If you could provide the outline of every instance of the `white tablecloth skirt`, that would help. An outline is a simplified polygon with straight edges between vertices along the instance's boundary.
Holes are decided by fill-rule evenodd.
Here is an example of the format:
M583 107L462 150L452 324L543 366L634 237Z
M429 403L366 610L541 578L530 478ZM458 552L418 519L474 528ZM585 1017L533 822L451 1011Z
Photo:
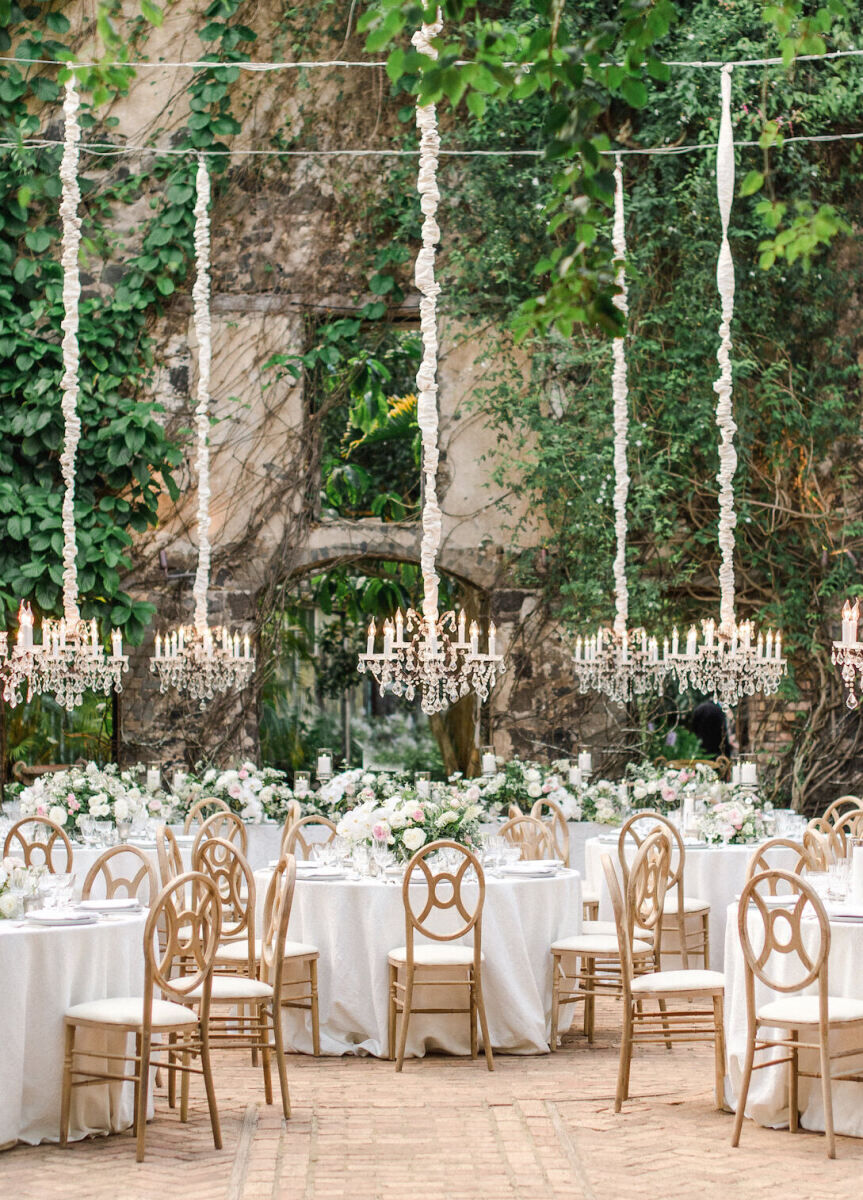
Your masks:
M387 1055L387 953L405 942L405 921L401 886L368 880L308 881L297 881L289 930L289 939L314 944L320 951L318 970L322 1053L327 1054L364 1053L376 1056ZM493 1049L513 1053L545 1053L548 1049L551 990L551 941L581 932L580 876L574 871L545 880L487 878L482 934L484 996ZM413 1057L435 1049L454 1054L469 1053L468 1016L412 1016L407 1051ZM284 1025L288 1046L304 1053L312 1052L309 1014L285 1010ZM259 928L270 871L257 871L256 880ZM430 1004L427 993L415 992L416 1004ZM458 989L457 1005L466 1004L467 989ZM439 1000L444 989L437 988L432 1003Z
M744 961L739 939L737 905L732 903L727 910L727 930L725 948L725 1013L728 1072L726 1083L726 1100L735 1108L746 1054L747 1031ZM833 996L863 999L863 923L831 921L831 946L828 964L829 993ZM787 1065L782 1065L753 1072L746 1107L746 1116L767 1127L782 1128L788 1125ZM863 1138L863 1084L838 1080L832 1087L834 1126L836 1133ZM824 1120L820 1079L799 1079L800 1124L806 1129L824 1131ZM786 983L800 977L796 955L774 956L779 962L770 968ZM844 1034L831 1034L831 1050L862 1044L860 1032L854 1038ZM854 1056L833 1065L836 1071L855 1069L863 1075L863 1058ZM762 1005L782 994L770 990L756 981L756 1006ZM804 1051L800 1057L801 1070L818 1069L818 1052ZM814 922L803 922L804 936L811 950L817 943L817 927ZM766 1061L766 1052L756 1055L756 1063ZM816 995L818 986L812 985L805 992ZM817 1030L806 1039L817 1043ZM771 1057L782 1057L782 1050L776 1050ZM777 1034L779 1030L767 1030L768 1037Z
M91 999L140 994L143 987L143 938L144 914L75 928L23 927L12 921L0 921L0 1029L3 1033L0 1054L0 1147L22 1141L31 1144L58 1139L64 1047L64 1011L71 1006ZM74 1089L70 1137L77 1140L91 1133L126 1129L133 1121L132 1086L113 1084ZM112 1036L109 1049L102 1034L79 1031L76 1046L122 1053L123 1039Z

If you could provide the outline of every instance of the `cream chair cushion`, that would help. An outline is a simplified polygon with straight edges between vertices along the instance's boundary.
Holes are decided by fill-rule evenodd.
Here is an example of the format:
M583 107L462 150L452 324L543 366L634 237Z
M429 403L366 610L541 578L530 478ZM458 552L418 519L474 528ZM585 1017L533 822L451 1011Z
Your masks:
M90 1022L138 1028L143 1027L143 997L117 997L89 1001L73 1006L66 1011L65 1016L72 1022ZM153 1029L182 1025L195 1025L199 1022L196 1013L183 1005L155 998L152 1007L152 1025Z
M238 964L247 962L247 942L243 941L220 945L215 961L220 964ZM319 957L319 950L314 945L287 941L284 947L284 958L303 957ZM256 939L254 945L255 960L260 962L262 951L262 940Z
M709 903L697 897L685 897L684 902L684 914L699 914L710 910ZM678 916L678 899L677 888L666 896L663 907L664 916Z
M783 997L770 1002L758 1009L757 1014L758 1020L768 1024L815 1025L819 1024L819 1000L817 995L804 995ZM828 1000L828 1019L831 1024L836 1023L863 1021L863 1000L830 996Z
M268 984L258 980L236 975L213 975L212 980L211 997L213 1001L218 1002L236 1001L241 1002L267 998L272 996L272 987ZM200 985L187 993L191 999L199 999L202 989Z
M614 921L586 920L582 922L582 935L600 935L616 938L617 934L616 926ZM636 939L647 943L652 946L654 940L652 931L637 926L636 931Z
M553 942L551 948L553 952L563 952L576 953L583 956L619 955L619 948L616 933L612 936L607 934L587 933L557 940ZM652 950L652 945L639 939L633 939L633 953L637 955L647 953ZM589 924L602 924L590 922Z
M599 891L587 885L582 884L581 893L582 903L599 903L601 899Z
M474 949L470 946L445 944L423 944L414 945L414 963L421 966L471 966L474 961ZM407 960L407 949L403 946L395 949L388 954L388 961L394 965L404 965ZM480 959L484 962L484 954Z
M653 972L633 979L631 989L633 993L649 993L699 991L720 992L724 990L724 975L720 972L708 970L682 970Z

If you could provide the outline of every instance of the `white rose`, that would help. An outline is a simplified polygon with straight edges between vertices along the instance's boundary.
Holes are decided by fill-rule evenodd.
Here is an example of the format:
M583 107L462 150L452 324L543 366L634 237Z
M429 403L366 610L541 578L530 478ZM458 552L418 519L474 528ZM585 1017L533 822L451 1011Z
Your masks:
M539 770L535 768L529 768L524 773L525 779L529 782L537 782L541 780L541 775Z
M0 917L5 918L10 918L16 913L18 905L18 900L16 896L10 893L6 893L0 896Z
M8 872L0 865L0 890L4 887L7 882L8 878Z
M120 797L115 800L114 807L114 816L117 821L125 821L129 816L129 806L125 798Z
M438 816L435 822L436 826L440 828L448 824L457 820L457 813L450 809L447 809Z
M640 800L645 798L647 794L647 790L642 783L636 783L633 788L633 795L635 799Z
M661 785L659 780L650 780L647 786L647 790L651 793L655 793L660 790Z
M532 782L528 784L526 791L531 798L539 798L542 794L542 790L541 785L537 782Z
M426 842L426 836L424 830L418 827L412 827L406 831L403 837L403 843L412 853L417 850Z
M61 805L54 805L49 810L48 816L51 821L58 825L65 825L68 818L68 813Z
M392 814L389 821L390 827L393 829L402 829L407 823L407 819L404 813L397 811Z

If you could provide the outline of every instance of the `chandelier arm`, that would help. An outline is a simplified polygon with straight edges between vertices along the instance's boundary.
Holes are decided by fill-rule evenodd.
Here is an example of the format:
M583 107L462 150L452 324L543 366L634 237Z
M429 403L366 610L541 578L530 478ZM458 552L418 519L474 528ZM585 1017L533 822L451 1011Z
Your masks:
M417 184L423 216L422 245L415 263L415 281L420 294L420 322L423 346L423 358L416 377L417 391L417 422L421 432L423 459L424 492L420 564L423 578L423 614L432 627L438 619L438 578L436 560L441 538L441 513L437 499L436 480L439 458L438 442L437 355L436 300L441 288L435 279L435 251L441 235L436 216L440 195L437 183L437 165L440 142L435 104L417 105L416 122L420 137L419 171ZM425 24L412 36L412 43L419 52L435 60L439 56L430 41L444 28L439 8L434 24Z
M628 625L628 592L626 572L627 501L630 482L627 463L628 413L628 389L625 336L613 339L613 372L612 376L615 480L614 497L616 544L616 553L613 566L616 602L614 634L623 639ZM619 291L613 298L615 305L623 315L625 321L628 314L628 298L625 270L626 241L625 236L624 203L621 156L616 154L613 240L614 255L618 263L616 280Z
M731 335L730 328L733 315L735 282L733 261L728 236L728 228L733 197L735 170L733 134L731 120L731 66L724 66L721 73L721 116L716 165L717 195L721 221L722 235L716 277L721 303L720 345L717 354L721 374L713 386L717 395L716 422L720 435L718 484L719 488L719 509L718 540L721 557L719 572L720 594L720 633L729 636L735 622L735 596L734 559L736 517L734 505L733 481L737 463L734 439L737 427L733 418L732 395Z
M210 274L210 225L209 221L210 181L205 160L202 155L199 159L196 181L195 228L196 279L193 288L194 324L198 354L197 403L195 411L197 442L196 470L198 477L198 559L193 590L195 604L194 619L197 634L202 638L208 627L208 596L211 548L209 538L210 523L209 414L211 359Z
M62 350L64 369L61 384L62 396L61 407L64 420L64 443L60 461L65 490L62 505L63 551L63 603L65 622L72 632L79 622L76 531L74 507L75 495L75 464L81 429L77 411L79 355L78 341L80 284L78 265L81 220L79 214L80 193L78 178L80 127L77 118L79 99L73 74L66 80L64 104L64 149L60 167L61 195L63 294L64 314L61 325L63 331Z

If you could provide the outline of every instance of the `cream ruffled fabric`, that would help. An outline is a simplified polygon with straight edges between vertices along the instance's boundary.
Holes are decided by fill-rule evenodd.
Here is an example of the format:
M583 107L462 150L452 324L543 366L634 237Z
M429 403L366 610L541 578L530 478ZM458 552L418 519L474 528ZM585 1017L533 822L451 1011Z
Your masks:
M75 629L79 619L77 569L76 562L77 552L74 510L75 488L75 462L81 427L77 411L79 353L78 342L80 282L78 267L81 222L78 212L80 197L78 174L80 129L77 118L79 103L74 77L66 80L64 105L65 123L64 150L60 168L61 189L62 251L64 316L61 326L63 330L62 348L64 371L61 384L64 425L64 443L60 461L65 488L62 506L63 550L63 597L65 622L70 629Z
M615 633L622 638L625 633L628 621L628 593L626 571L627 500L630 481L627 464L628 414L628 392L627 369L624 338L615 338L613 342L613 366L612 385L613 401L615 486L614 493L615 527L617 548L613 566L616 600ZM615 195L613 237L614 256L618 260L617 281L620 292L614 298L614 303L626 318L628 311L628 299L624 261L626 252L623 188L621 158L617 154L615 169Z
M197 403L195 411L197 442L198 507L197 514L199 549L193 593L195 602L195 628L202 637L208 626L207 606L210 568L209 515L210 490L209 481L209 412L211 357L210 278L210 229L209 220L210 182L205 160L200 158L196 180L195 231L196 277L193 288L194 318L198 355Z

